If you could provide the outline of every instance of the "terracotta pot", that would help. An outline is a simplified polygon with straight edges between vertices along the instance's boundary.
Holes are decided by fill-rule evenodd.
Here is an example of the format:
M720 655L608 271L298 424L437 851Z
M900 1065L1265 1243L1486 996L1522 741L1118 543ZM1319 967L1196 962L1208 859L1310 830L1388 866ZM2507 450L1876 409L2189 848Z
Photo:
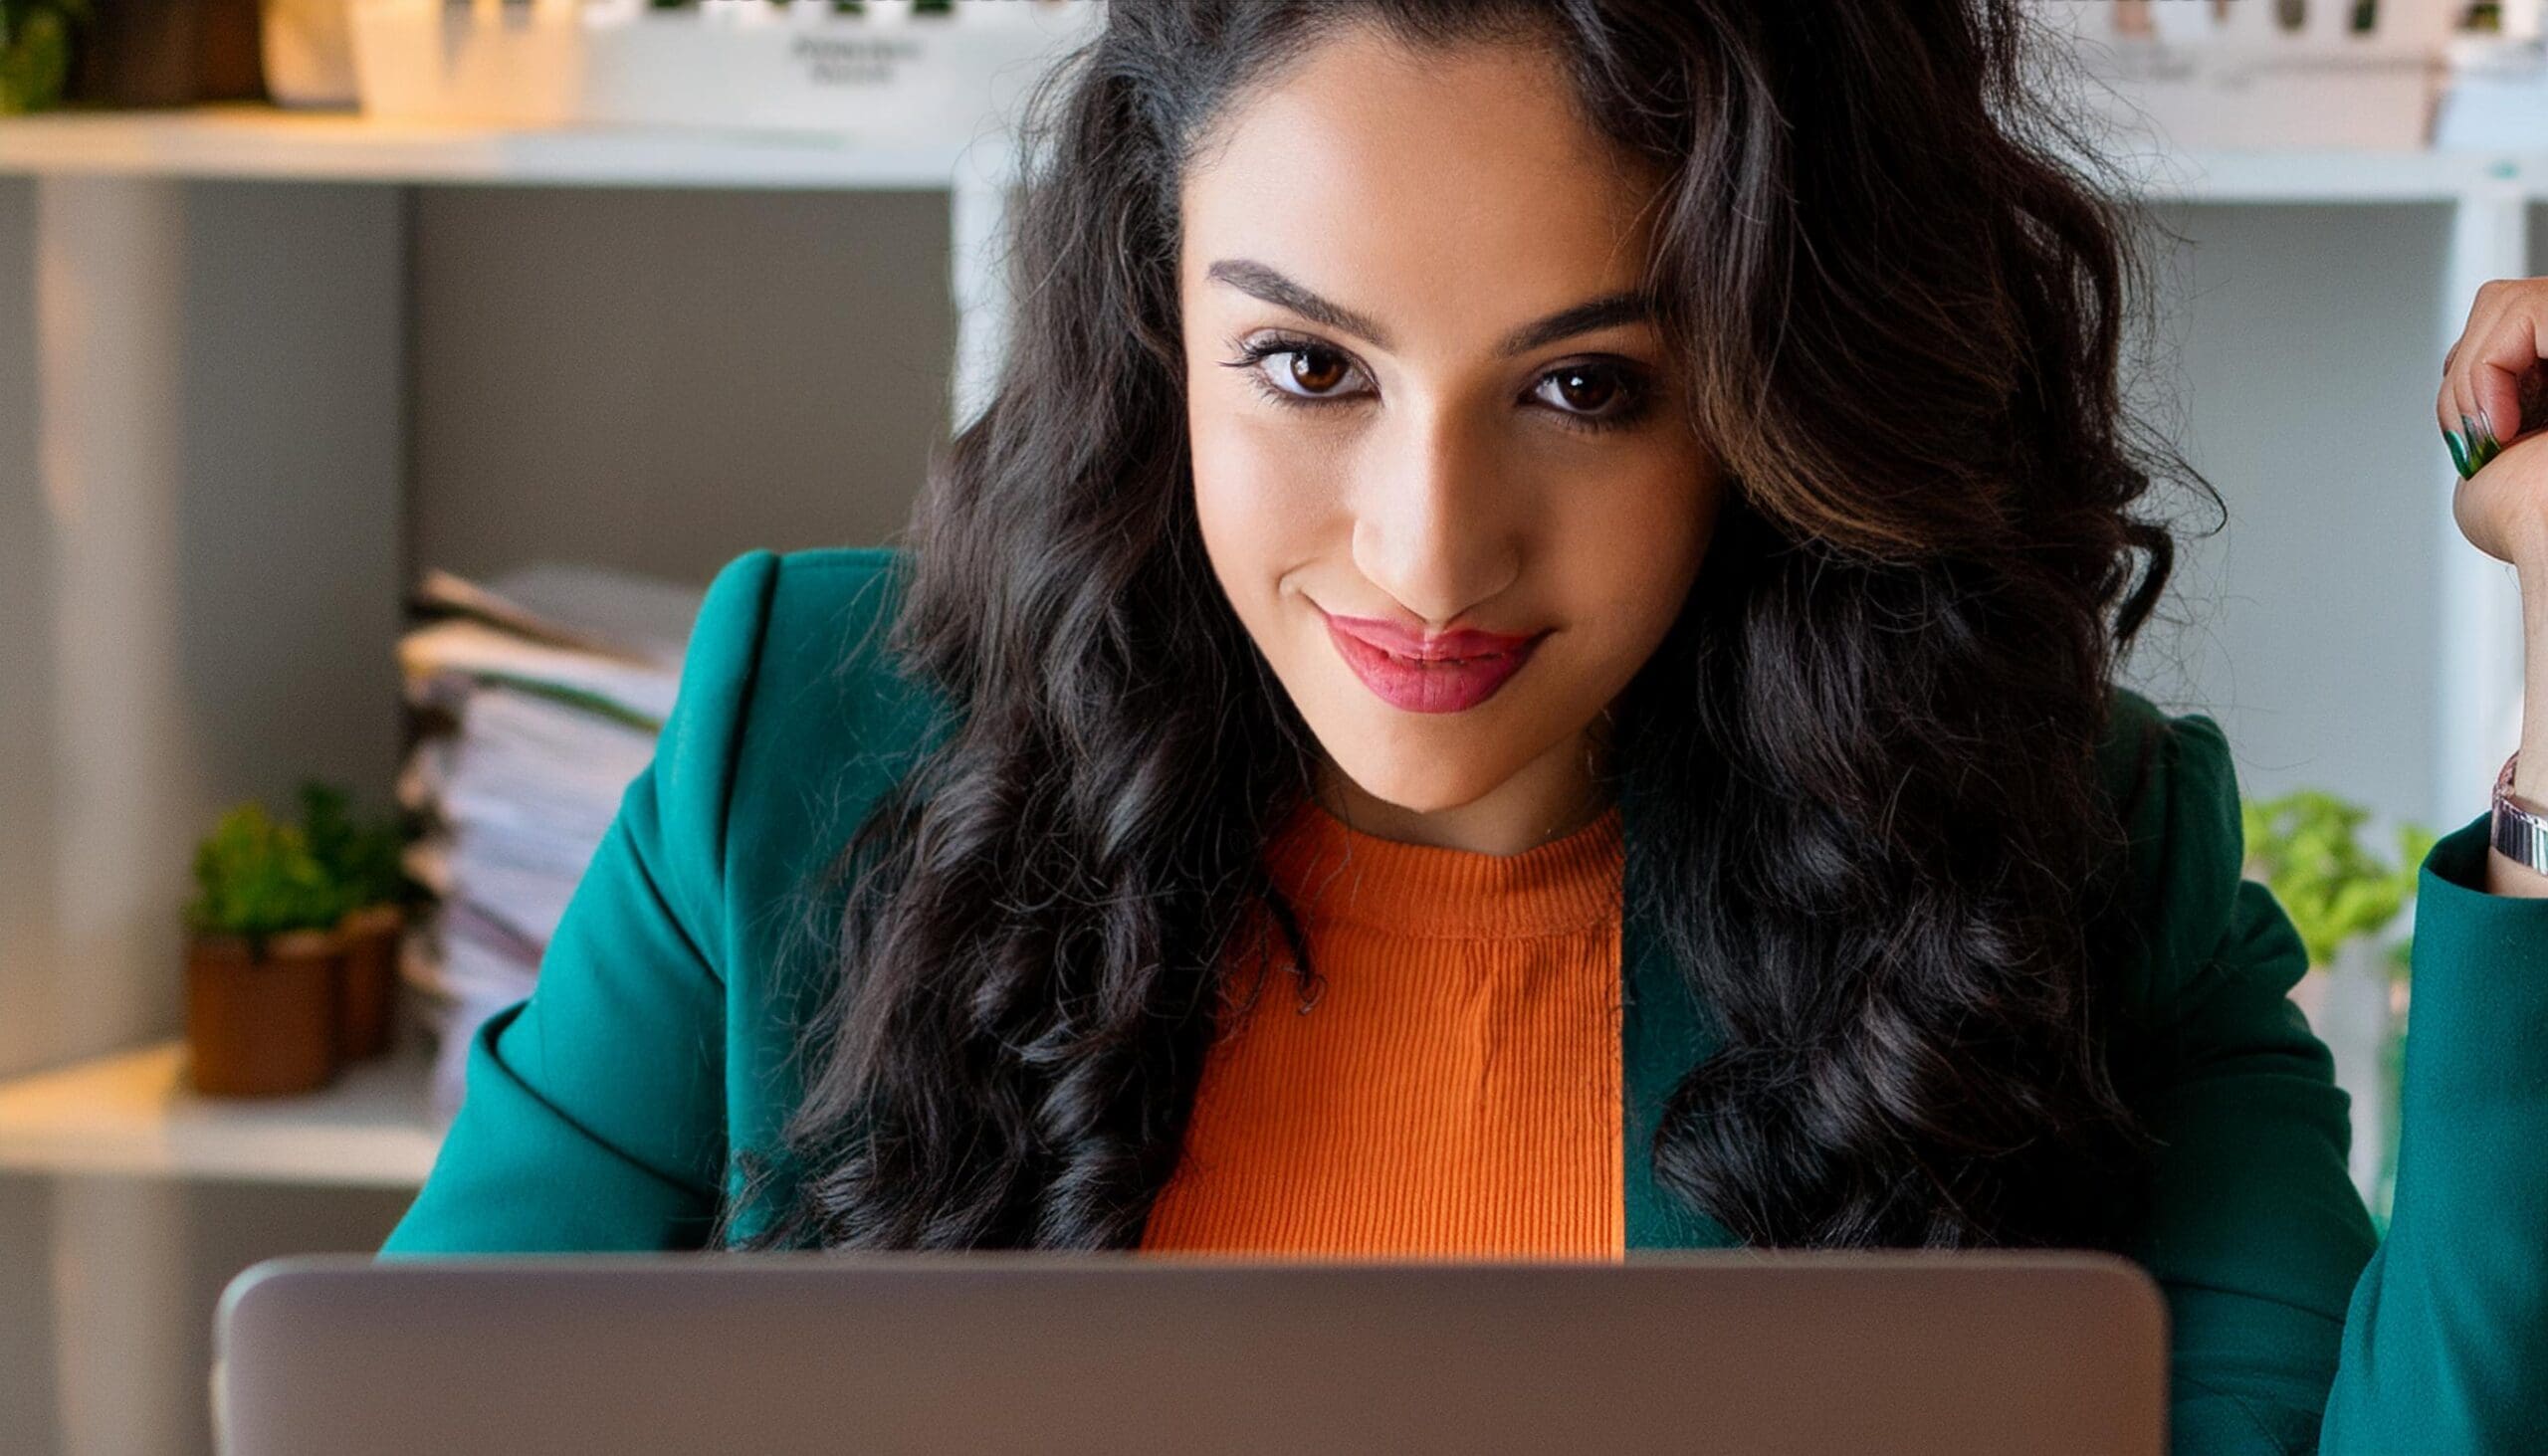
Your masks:
M397 953L405 923L404 911L392 903L350 911L336 928L343 944L339 1014L339 1048L341 1060L351 1062L378 1056L387 1050L392 1039Z
M187 1033L191 1054L190 1081L196 1090L210 1096L270 1096L309 1092L333 1082L339 1067L338 1036L342 942L334 931L295 931L268 937L261 955L242 936L190 934L187 958Z

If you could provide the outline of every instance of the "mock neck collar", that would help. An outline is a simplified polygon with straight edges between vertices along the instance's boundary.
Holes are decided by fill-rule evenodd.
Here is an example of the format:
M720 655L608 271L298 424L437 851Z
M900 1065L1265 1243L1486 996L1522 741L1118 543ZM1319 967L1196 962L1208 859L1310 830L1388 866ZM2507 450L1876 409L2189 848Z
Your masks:
M1304 800L1269 843L1268 872L1304 920L1336 921L1422 938L1481 938L1582 934L1619 924L1622 904L1623 846L1621 809L1614 803L1596 819L1567 835L1513 856L1396 842L1355 828L1313 800Z

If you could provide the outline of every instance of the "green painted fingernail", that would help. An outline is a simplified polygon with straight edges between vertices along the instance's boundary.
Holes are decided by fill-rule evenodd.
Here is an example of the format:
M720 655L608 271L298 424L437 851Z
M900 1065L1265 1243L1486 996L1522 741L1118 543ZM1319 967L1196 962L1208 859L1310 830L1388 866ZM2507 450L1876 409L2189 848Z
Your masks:
M2471 476L2483 468L2501 449L2489 426L2483 426L2462 414L2461 420L2467 439L2465 473Z
M2458 474L2464 480L2470 473L2466 457L2458 438L2454 433L2445 429L2441 432Z

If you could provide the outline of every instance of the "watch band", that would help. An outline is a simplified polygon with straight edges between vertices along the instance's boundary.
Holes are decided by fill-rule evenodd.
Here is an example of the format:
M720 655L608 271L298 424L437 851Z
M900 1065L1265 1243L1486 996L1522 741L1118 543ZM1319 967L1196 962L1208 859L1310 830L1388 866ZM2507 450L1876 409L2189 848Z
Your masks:
M2490 822L2490 843L2498 852L2540 874L2548 875L2548 810L2513 793L2512 784L2518 751L2505 762L2493 789Z

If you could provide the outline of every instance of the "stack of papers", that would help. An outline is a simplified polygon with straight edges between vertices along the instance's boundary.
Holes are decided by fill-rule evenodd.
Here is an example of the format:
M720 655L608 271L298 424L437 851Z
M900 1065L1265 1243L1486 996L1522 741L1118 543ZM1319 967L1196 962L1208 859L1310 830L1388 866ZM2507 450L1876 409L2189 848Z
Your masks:
M424 817L427 832L407 848L407 870L440 899L402 950L401 977L418 992L439 1049L432 1078L432 1111L446 1121L459 1110L469 1041L488 1017L530 994L547 945L633 779L646 769L677 692L683 653L703 594L695 588L590 566L542 562L483 584L433 570L417 588L415 606L435 618L402 637L398 655L407 698L424 726L399 773L399 801Z

